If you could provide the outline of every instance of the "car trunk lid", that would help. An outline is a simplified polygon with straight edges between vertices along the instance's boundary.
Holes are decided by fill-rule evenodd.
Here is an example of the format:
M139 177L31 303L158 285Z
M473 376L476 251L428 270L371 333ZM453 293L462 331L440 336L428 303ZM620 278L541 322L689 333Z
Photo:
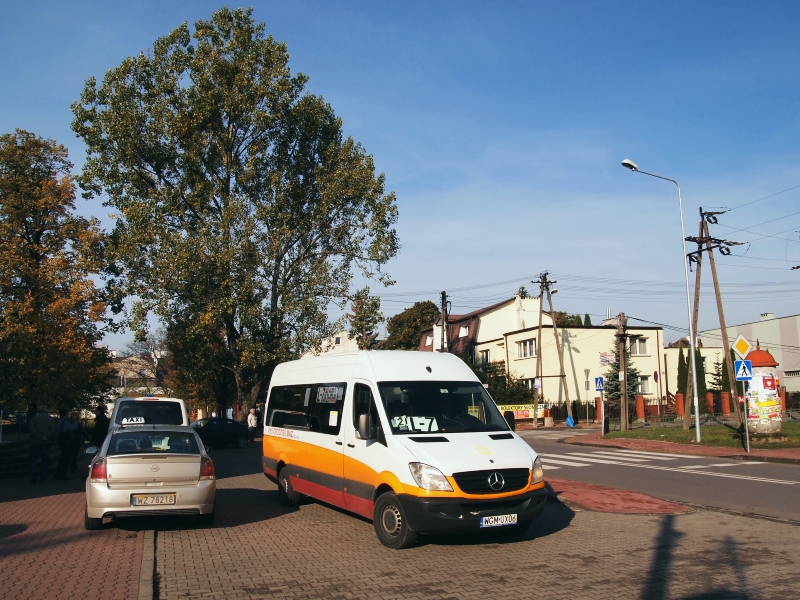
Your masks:
M107 476L109 488L118 489L134 486L157 487L183 485L195 485L199 482L201 455L153 454L148 453L119 456L111 456L107 458Z

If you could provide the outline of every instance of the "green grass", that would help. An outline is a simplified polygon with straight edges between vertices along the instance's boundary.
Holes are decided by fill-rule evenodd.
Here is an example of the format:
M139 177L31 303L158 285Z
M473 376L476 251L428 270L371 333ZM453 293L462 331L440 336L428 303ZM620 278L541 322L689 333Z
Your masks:
M688 431L684 431L682 427L645 427L626 432L614 431L609 433L604 437L614 439L637 439L663 441L681 444L696 445L694 426ZM742 442L734 436L736 429L722 425L714 425L712 426L701 426L702 445L735 448L742 448ZM789 422L782 424L781 432L789 438L788 442L757 445L750 446L752 448L767 449L800 448L800 422Z

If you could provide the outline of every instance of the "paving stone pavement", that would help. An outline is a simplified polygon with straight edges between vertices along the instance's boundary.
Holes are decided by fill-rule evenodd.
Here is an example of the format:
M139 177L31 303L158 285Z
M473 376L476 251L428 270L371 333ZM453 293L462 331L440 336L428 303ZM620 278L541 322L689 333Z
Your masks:
M710 599L714 598L761 599L798 597L796 574L800 565L800 528L788 524L707 511L681 515L622 515L574 510L557 502L549 503L542 517L522 539L476 536L423 537L417 546L403 551L388 550L379 544L370 522L322 504L308 502L293 510L279 506L276 489L262 474L239 474L218 480L217 521L212 529L178 527L156 533L156 555L159 578L158 597L162 600L194 598L313 598L340 599L365 598L575 598ZM228 456L240 466L251 460L233 450L216 453L215 461L222 466Z
M85 498L83 478L73 476L73 480L67 482L55 481L33 485L26 479L5 480L0 488L0 596L5 600L94 599L137 600L143 544L143 533L117 527L110 527L91 533L83 529Z

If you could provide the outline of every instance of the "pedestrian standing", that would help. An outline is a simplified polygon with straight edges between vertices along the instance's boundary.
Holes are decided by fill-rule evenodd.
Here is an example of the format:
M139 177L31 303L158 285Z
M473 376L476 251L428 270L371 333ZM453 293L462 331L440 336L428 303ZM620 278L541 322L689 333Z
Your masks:
M70 460L69 469L71 473L76 473L78 468L77 463L81 450L83 449L85 440L89 439L89 436L86 432L81 421L78 412L73 412L70 417L70 422L76 425L76 429L72 433L73 438L70 453Z
M99 449L102 445L108 432L110 421L106 413L106 406L101 404L95 410L95 420L94 427L92 431L92 444Z
M45 482L48 476L50 451L56 431L56 425L55 421L47 412L46 406L42 404L37 407L37 413L29 422L30 443L29 464L29 473L32 484L38 481ZM41 474L37 476L37 462L41 457Z
M59 410L59 419L56 425L58 443L61 455L55 471L54 479L59 480L68 480L67 471L73 446L73 433L78 426L69 420L67 409L63 408Z
M249 435L249 441L254 442L256 433L258 426L258 419L255 408L251 408L247 419Z

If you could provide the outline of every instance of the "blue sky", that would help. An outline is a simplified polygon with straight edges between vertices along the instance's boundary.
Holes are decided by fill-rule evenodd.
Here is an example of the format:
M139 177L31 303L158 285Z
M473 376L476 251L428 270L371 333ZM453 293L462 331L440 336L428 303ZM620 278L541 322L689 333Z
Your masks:
M275 38L288 43L292 69L309 75L308 91L325 96L344 121L345 132L363 144L399 199L401 253L388 267L398 284L380 292L387 317L417 300L436 299L436 292L503 282L507 283L452 293L453 312L465 312L508 296L530 276L547 269L559 280L556 309L592 314L596 323L608 309L651 321L683 327L687 325L676 189L672 184L629 172L620 166L621 159L631 157L640 167L681 181L688 236L697 234L697 206L736 206L800 185L798 78L800 4L789 2L554 3L532 2L254 2L255 16ZM85 151L70 129L70 106L90 75L99 78L127 56L143 51L179 24L209 17L218 2L30 2L0 5L0 132L23 128L66 144L78 170ZM800 272L788 268L800 264L800 216L800 187L724 214L711 234L748 243L717 259L729 324L758 320L758 313L797 314ZM717 326L710 288L702 294L700 329ZM103 217L109 211L98 203L79 202L80 212ZM120 347L126 338L117 336L108 341Z

